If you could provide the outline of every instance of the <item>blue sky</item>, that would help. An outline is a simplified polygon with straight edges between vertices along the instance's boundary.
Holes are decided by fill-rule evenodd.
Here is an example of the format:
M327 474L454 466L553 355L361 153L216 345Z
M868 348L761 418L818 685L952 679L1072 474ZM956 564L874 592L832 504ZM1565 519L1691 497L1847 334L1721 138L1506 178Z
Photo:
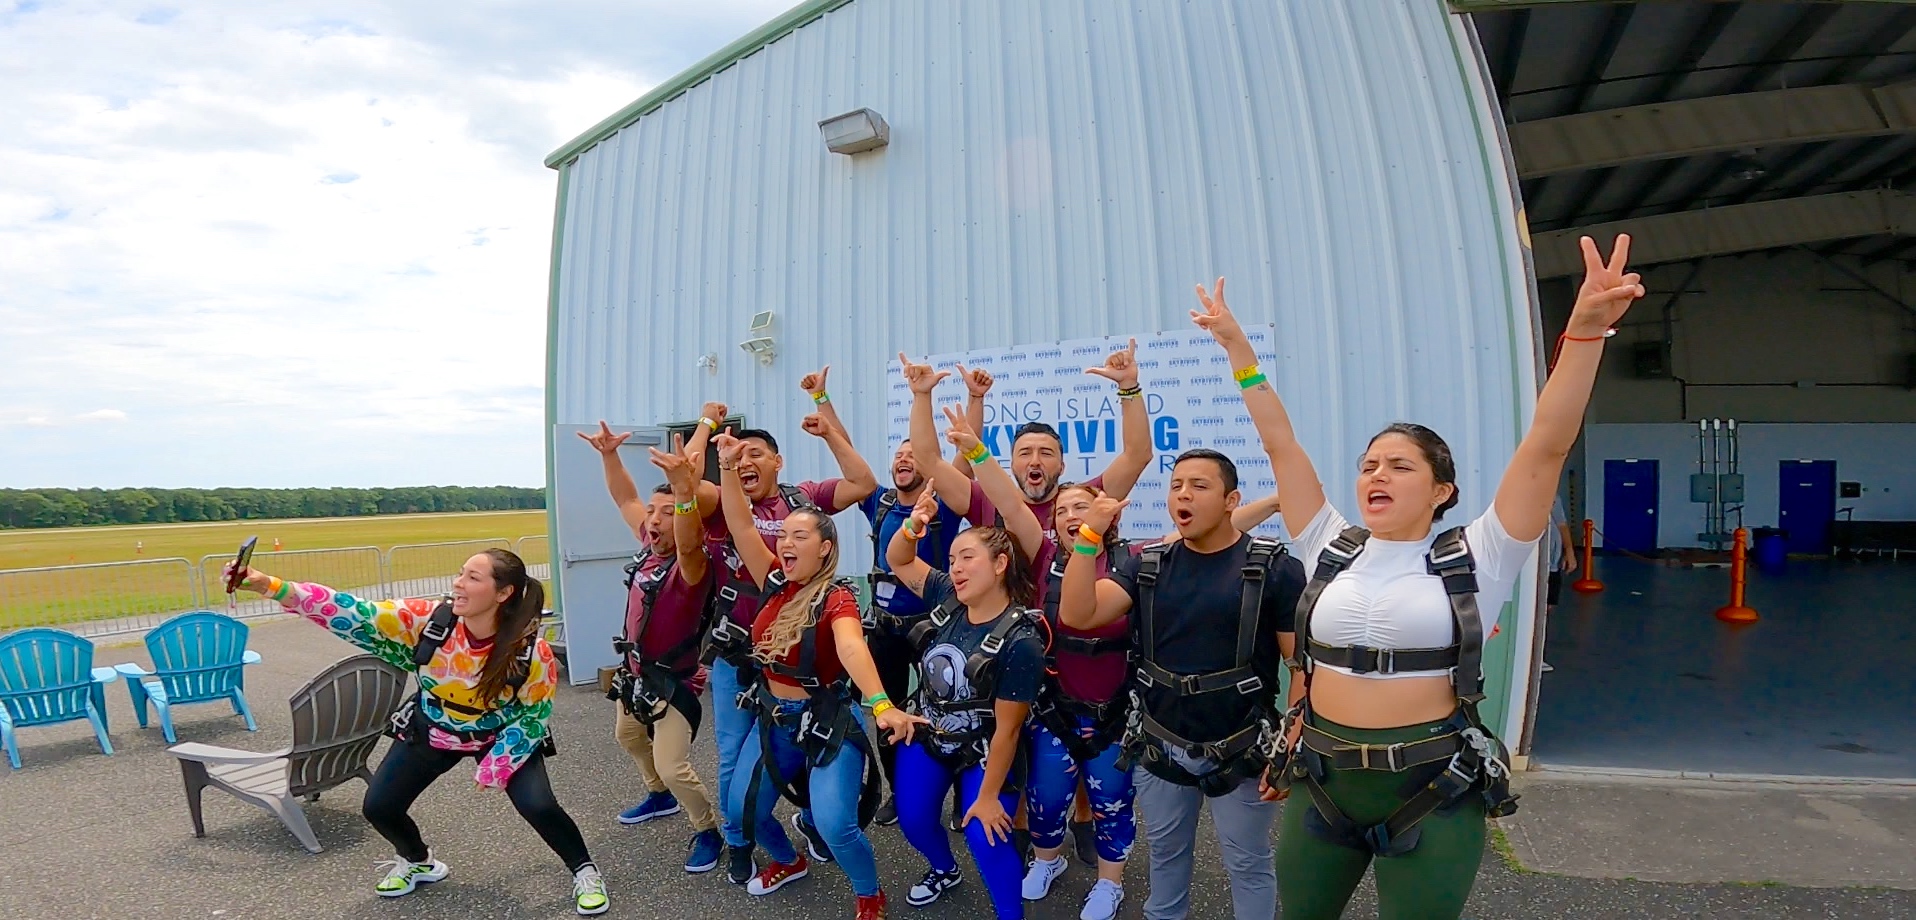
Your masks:
M505 2L198 0L190 4L0 0L0 350L0 486L286 486L542 483L544 316L555 175L541 164L542 156L655 85L787 8L796 0L556 0Z

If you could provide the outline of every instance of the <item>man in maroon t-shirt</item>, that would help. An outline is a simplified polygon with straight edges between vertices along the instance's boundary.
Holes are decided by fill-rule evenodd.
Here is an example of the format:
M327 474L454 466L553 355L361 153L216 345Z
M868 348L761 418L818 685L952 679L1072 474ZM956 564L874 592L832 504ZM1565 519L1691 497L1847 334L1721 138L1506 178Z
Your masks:
M682 455L652 450L652 459L674 483L659 486L645 502L617 453L629 434L614 434L602 421L599 433L581 436L600 452L608 490L623 518L643 548L631 568L623 638L630 644L622 654L622 686L643 689L628 696L651 723L641 722L622 700L616 716L615 737L637 766L650 792L645 800L619 814L621 823L637 824L685 810L695 833L684 868L697 874L715 868L723 847L713 803L689 758L701 713L697 699L707 680L698 661L698 644L714 582L714 569L704 548L701 523L695 513L675 514L674 490L692 498L692 468Z

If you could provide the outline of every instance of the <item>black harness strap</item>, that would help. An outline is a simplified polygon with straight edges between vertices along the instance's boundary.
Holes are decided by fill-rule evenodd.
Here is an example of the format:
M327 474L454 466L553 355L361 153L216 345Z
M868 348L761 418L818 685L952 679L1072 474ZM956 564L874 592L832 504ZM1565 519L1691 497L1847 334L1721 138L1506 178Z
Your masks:
M457 619L449 598L443 600L435 607L412 650L412 660L415 676L415 693L391 715L386 733L399 742L429 744L429 731L409 732L413 718L422 710L425 691L420 673L432 660L450 637ZM508 669L507 686L515 696L529 677L531 663L536 654L537 639L518 650L516 666ZM441 698L439 702L442 708L474 718L481 717L497 708L478 709ZM440 731L464 741L484 740L496 734L493 730L466 732L436 726ZM548 755L556 754L556 746L548 733L540 749Z
M931 696L929 683L922 680L914 697L914 709L928 716L970 714L976 716L976 727L959 732L941 731L934 722L916 730L928 734L935 743L925 749L954 770L966 769L989 757L991 739L996 730L995 691L1001 668L1000 657L1005 648L1028 635L1037 639L1041 623L1047 635L1049 631L1042 612L1012 605L996 621L963 666L972 695L962 700L936 700ZM965 609L952 595L911 631L911 641L921 658L938 632ZM1021 758L1007 777L1006 791L1022 787L1024 766ZM956 748L956 754L946 758L940 747ZM1042 643L1049 654L1049 640Z

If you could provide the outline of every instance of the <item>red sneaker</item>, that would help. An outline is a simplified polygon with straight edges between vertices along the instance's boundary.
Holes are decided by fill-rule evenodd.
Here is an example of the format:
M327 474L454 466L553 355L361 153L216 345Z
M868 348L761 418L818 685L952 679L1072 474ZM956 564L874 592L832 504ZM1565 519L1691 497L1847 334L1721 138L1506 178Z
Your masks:
M757 896L768 895L790 882L803 878L808 874L809 864L805 855L801 851L791 864L772 863L757 874L747 886L748 893Z
M885 920L886 916L887 900L885 894L881 891L873 896L856 896L855 920Z

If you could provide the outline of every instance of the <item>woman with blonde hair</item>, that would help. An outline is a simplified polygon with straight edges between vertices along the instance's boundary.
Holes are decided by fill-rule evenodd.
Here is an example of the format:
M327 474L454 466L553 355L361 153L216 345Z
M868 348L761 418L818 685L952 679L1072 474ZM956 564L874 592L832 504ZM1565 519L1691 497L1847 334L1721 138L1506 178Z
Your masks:
M914 724L925 721L902 711L888 699L867 647L855 593L836 579L840 543L833 519L822 511L802 508L785 519L776 554L757 540L737 540L739 556L765 597L750 630L750 653L759 670L747 693L758 714L757 731L746 738L736 775L746 780L731 784L726 805L731 820L762 844L772 862L747 884L750 894L764 896L808 874L809 865L771 813L780 795L811 811L817 829L851 883L856 897L855 920L884 920L886 906L871 845L863 830L878 805L877 765L867 742L858 702L870 706L877 723L895 741L909 738ZM723 511L734 534L756 530L737 467L743 444L729 432L717 434Z

